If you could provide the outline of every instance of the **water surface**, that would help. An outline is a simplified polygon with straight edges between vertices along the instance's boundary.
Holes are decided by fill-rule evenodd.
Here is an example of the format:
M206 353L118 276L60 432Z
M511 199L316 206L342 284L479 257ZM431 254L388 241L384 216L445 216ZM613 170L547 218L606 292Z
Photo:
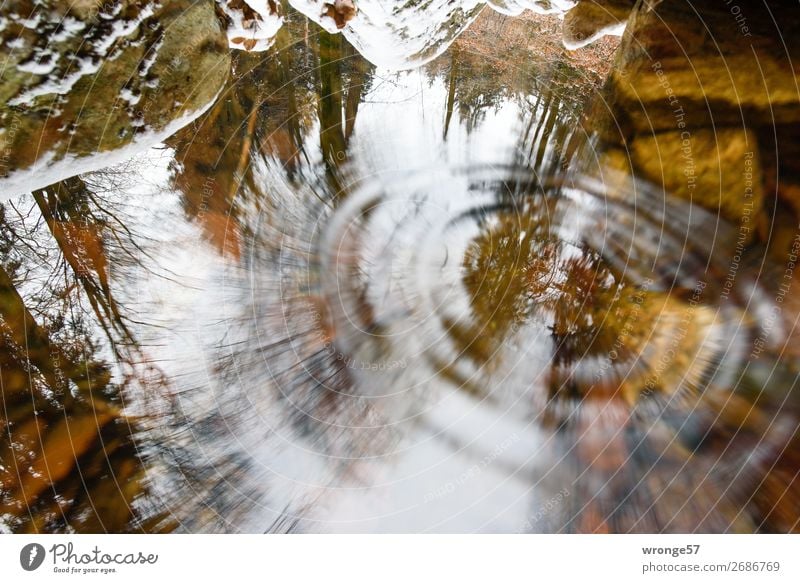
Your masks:
M739 235L733 225L601 163L585 108L599 93L606 47L594 48L586 65L539 38L550 21L485 14L400 71L366 58L346 39L287 9L267 51L233 53L226 82L183 125L101 170L86 171L3 203L0 286L5 444L0 452L0 528L9 531L216 531L430 532L769 531L771 471L783 465L797 426L790 394L796 372L795 356L782 351L792 330L790 313L775 310L775 268L752 253L737 258L741 276L725 284Z

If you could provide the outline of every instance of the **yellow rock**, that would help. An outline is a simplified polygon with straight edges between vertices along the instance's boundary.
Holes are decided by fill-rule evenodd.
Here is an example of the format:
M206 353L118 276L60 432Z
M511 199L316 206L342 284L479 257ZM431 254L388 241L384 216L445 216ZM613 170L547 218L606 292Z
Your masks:
M712 211L718 211L727 219L739 225L749 241L753 237L756 225L756 218L763 208L764 198L762 171L756 138L752 132L734 128L727 128L719 130L673 131L642 136L635 139L630 147L632 162L638 172L657 184L662 184L666 190L686 200L692 201Z

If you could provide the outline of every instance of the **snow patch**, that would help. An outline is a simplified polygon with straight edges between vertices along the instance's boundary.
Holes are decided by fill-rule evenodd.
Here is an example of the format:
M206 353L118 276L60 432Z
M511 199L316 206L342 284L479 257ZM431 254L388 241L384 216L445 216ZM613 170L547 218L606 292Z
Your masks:
M277 33L283 24L283 17L271 11L266 0L258 3L246 1L247 5L257 14L257 19L249 18L243 11L234 9L223 0L218 3L221 8L228 18L229 22L227 33L230 48L237 49L242 49L255 52L264 51L271 47Z
M563 38L563 45L568 50L576 50L589 45L605 36L622 36L625 30L628 21L623 21L623 22L611 24L605 27L600 28L592 34L582 39L569 39L566 37Z

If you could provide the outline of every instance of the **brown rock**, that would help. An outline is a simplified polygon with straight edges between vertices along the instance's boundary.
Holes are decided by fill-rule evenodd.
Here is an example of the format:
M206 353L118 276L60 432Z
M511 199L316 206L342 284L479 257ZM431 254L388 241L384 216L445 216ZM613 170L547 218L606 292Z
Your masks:
M584 46L599 37L599 33L605 29L621 24L627 20L635 4L635 0L582 0L566 14L563 21L563 41L568 48Z
M646 131L675 129L677 110L685 113L685 122L693 128L705 126L793 123L800 121L800 98L797 75L793 63L800 59L800 44L784 42L800 33L800 21L788 18L775 23L773 12L778 13L778 8L770 9L752 0L739 0L736 5L719 2L698 6L674 0L649 0L639 4L632 14L618 54L615 70L609 81L610 94L621 120L629 122L631 130Z
M740 129L727 128L715 131L708 129L690 132L672 131L638 137L631 144L631 159L636 170L651 181L664 186L666 190L686 200L690 200L710 210L718 210L720 214L746 230L749 239L755 231L755 218L762 210L764 203L763 179L757 140L751 132Z

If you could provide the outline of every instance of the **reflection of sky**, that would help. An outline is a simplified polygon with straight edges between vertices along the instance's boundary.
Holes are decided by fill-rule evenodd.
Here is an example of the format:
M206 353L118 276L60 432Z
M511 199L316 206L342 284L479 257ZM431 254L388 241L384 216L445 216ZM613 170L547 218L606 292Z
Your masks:
M359 442L359 430L326 428L333 445L313 434L304 434L286 420L310 401L285 383L284 371L298 365L299 353L277 354L258 350L302 327L286 313L286 302L281 293L280 266L264 260L257 249L278 248L290 241L311 241L321 209L309 189L286 179L279 161L256 157L253 168L271 203L245 204L244 218L257 238L246 242L241 260L222 254L204 239L199 225L187 221L179 193L171 189L169 163L174 152L157 147L135 157L141 177L124 185L112 195L125 203L128 228L147 245L138 267L112 268L116 298L139 321L134 330L146 353L167 375L182 417L178 430L153 422L153 436L174 451L181 446L183 462L198 466L202 480L223 480L225 495L209 501L210 491L198 491L196 500L174 499L172 505L216 504L239 529L263 531L284 511L295 512L314 500L313 530L513 530L520 527L531 504L528 478L517 470L527 467L539 438L513 410L513 400L499 408L487 406L414 368L373 377L361 375L359 391L372 391L368 383L418 384L423 374L428 392L418 405L406 402L420 390L378 404L378 422L413 416L398 426L397 440L384 453ZM395 196L403 197L402 177L409 169L456 167L512 161L521 130L521 110L509 100L488 111L470 133L454 111L445 143L443 138L448 86L446 75L431 80L421 71L394 73L380 70L361 106L348 152L346 175L367 182L386 181ZM465 205L463 185L448 180L431 193L433 206L448 214ZM178 478L168 461L150 471L155 490L170 499ZM348 463L357 479L343 479L335 455L357 455L389 453L381 462ZM312 161L307 176L322 176L317 127L313 127L305 145ZM129 396L130 411L151 413L166 402ZM215 470L242 456L248 469L215 476ZM377 217L376 228L393 229L398 217L390 212ZM448 310L469 309L461 288ZM451 262L445 279L458 286L458 262ZM463 252L464 238L453 237L453 254ZM399 346L398 358L409 347ZM349 422L347 415L333 422ZM227 228L238 229L233 219Z
M485 117L471 135L467 134L465 124L459 122L458 113L454 113L450 123L447 142L443 144L443 137L448 89L445 77L437 77L431 85L423 70L417 70L396 74L379 70L371 90L360 107L351 151L360 174L366 176L385 170L405 170L431 167L441 164L456 166L481 163L508 163L518 142L521 122L519 108L512 101L504 101L497 111L488 108Z

